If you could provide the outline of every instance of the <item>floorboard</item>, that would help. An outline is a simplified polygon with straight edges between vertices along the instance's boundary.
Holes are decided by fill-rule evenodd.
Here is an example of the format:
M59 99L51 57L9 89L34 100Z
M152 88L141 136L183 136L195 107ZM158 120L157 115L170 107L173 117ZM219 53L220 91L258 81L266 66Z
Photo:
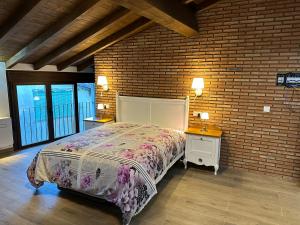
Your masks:
M277 178L231 169L223 171L216 177L211 171L203 170L198 167L190 166L188 170L184 170L182 165L178 162L158 185L158 193L145 209L133 219L131 225L265 225L300 225L300 184L286 181ZM121 215L119 209L101 200L92 199L73 193L58 190L54 184L47 184L38 190L34 189L26 179L26 170L35 154L42 147L37 147L1 157L0 159L0 225L91 225L121 225Z

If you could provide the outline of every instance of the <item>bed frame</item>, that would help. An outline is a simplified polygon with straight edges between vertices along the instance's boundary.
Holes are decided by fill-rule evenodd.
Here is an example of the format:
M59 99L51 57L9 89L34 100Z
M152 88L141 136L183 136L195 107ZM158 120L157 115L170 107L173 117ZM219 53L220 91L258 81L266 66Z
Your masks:
M153 98L136 97L124 96L120 96L117 92L116 97L116 122L131 122L141 124L148 124L159 125L160 127L176 129L182 131L186 130L188 126L189 106L189 99L188 95L185 99L175 99ZM182 154L179 154L160 176L156 178L155 182L156 184L160 182L167 172L179 159L183 157L184 153L183 151ZM78 191L71 191L76 193L77 192L86 195L90 194ZM69 191L69 189L62 188L58 186L59 189ZM100 196L89 195L92 197L101 198Z
M189 107L189 99L188 95L185 99L176 99L154 98L138 97L122 96L121 97L117 91L116 96L116 122L131 122L141 124L151 124L166 128L171 128L183 131L187 129L188 125Z

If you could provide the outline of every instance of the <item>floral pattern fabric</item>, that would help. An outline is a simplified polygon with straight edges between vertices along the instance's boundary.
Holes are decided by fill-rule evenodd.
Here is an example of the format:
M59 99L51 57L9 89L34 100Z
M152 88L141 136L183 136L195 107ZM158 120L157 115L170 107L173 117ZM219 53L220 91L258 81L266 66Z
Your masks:
M45 181L55 183L60 187L67 188L90 194L104 199L117 205L122 210L124 224L129 224L132 217L140 212L144 207L157 192L155 185L169 168L183 153L185 141L185 135L181 132L170 129L166 129L151 125L141 125L129 123L114 123L95 128L60 140L50 144L38 153L29 167L27 173L29 180L34 187L39 188Z

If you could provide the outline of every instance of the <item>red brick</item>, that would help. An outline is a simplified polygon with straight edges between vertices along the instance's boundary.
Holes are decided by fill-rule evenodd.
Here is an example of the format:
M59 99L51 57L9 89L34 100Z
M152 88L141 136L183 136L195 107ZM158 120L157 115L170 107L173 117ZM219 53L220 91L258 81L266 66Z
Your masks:
M96 54L95 59L96 76L100 75L107 75L109 84L109 91L100 96L101 89L97 87L97 102L108 103L112 106L109 110L112 115L115 111L115 92L120 91L122 95L173 98L182 98L189 95L193 98L194 92L191 88L192 78L202 76L205 80L205 88L202 96L190 102L190 126L200 125L201 121L197 118L192 117L192 111L207 111L210 115L209 123L219 125L224 131L222 143L221 156L222 166L241 168L286 178L300 178L300 92L276 86L276 73L287 71L299 71L300 59L299 43L300 37L300 2L296 0L279 1L275 0L256 1L240 0L222 0L206 10L197 12L197 16L200 29L199 35L189 38L184 37L158 25L112 46ZM271 113L262 113L263 105L271 105Z

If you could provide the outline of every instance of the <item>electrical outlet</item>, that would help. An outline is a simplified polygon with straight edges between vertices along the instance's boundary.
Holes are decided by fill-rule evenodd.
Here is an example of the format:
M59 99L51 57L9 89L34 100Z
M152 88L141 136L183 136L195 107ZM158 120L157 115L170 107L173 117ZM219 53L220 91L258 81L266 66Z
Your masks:
M103 104L103 108L105 109L109 109L109 104Z
M263 112L269 113L270 111L270 106L265 106L264 105Z
M201 113L202 112L194 111L193 112L193 116L196 117L200 117Z

